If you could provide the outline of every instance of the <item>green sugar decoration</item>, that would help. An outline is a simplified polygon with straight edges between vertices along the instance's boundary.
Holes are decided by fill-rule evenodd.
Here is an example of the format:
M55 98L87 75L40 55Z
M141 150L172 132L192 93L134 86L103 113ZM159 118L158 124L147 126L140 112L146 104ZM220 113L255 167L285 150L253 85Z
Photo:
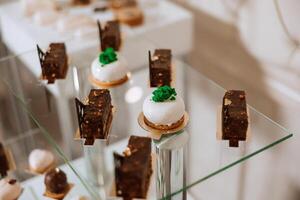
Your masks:
M177 94L175 90L175 88L171 88L170 86L163 86L159 87L155 90L154 90L152 94L153 94L152 99L155 102L163 102L169 100L171 101L176 100L176 96Z
M113 62L117 61L117 55L114 49L109 47L110 48L106 48L105 51L102 52L99 56L99 61L102 65L102 67Z

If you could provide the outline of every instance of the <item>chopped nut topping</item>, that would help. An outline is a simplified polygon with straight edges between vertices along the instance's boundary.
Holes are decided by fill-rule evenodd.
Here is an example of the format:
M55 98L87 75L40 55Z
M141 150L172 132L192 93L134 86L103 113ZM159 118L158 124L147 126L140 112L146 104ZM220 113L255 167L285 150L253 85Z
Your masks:
M224 105L229 105L233 102L231 100L225 98Z
M131 153L131 150L128 146L123 153L125 156L129 156L133 153Z

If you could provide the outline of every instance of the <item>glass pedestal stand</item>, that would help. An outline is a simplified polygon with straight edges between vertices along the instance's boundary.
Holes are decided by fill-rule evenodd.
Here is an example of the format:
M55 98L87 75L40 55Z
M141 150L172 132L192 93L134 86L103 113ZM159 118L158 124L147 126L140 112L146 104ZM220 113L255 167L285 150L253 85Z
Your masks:
M104 200L106 199L105 186L106 181L109 179L105 163L105 149L107 142L108 141L104 140L97 139L94 141L94 145L83 145L84 153L84 159L86 171L86 176L87 180L89 183L98 194L99 196L99 200Z
M157 199L180 200L186 200L186 191L179 194L169 197L168 196L176 192L185 187L186 183L186 172L185 159L186 145L188 142L189 136L186 131L183 130L181 131L169 136L168 135L164 136L158 141L154 139L154 143L156 154L156 194Z

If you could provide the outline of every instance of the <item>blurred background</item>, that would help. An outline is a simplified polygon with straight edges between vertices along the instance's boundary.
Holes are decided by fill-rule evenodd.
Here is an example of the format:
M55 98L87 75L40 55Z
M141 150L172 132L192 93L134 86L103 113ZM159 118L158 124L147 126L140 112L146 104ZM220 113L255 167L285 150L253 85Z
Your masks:
M294 133L294 137L285 143L253 158L244 163L238 168L233 168L212 179L208 180L200 191L211 194L209 199L233 199L244 200L249 199L300 200L300 159L299 152L300 142L298 134L300 127L300 22L300 0L294 0L190 0L172 0L168 1L182 8L191 16L192 34L187 36L182 34L179 38L174 38L170 32L169 37L174 40L188 40L189 47L187 51L178 53L178 57L205 76L227 89L246 89L248 103L277 123ZM24 67L19 67L25 64L17 59L6 59L17 55L8 46L3 36L0 40L0 76L8 79L14 88L22 88L18 93L31 99L40 99L32 103L34 112L41 115L47 107L55 108L58 101L47 89L41 87L33 88L38 82L31 71ZM25 134L32 134L35 130L33 125L3 85L0 85L0 139L8 142L20 137L20 133ZM52 108L51 113L43 123L46 128L50 128L58 141L63 141L58 116L58 110ZM233 174L241 174L240 178L243 185L227 184L225 180L230 181ZM1 7L12 0L0 0L0 18L4 13ZM0 38L3 31L0 25ZM173 28L174 32L180 31ZM203 199L200 194L198 199ZM75 158L79 155L75 152Z

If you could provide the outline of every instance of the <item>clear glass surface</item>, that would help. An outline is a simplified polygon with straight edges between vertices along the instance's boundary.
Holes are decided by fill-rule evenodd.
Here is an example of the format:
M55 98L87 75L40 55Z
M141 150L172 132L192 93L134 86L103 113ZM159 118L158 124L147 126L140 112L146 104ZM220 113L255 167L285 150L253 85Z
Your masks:
M39 79L40 70L37 56L35 50L18 56L1 59L1 72L7 76L1 76L1 98L2 102L1 109L1 128L5 134L1 135L5 146L11 149L16 161L17 170L14 174L20 180L27 180L23 182L25 190L20 199L29 198L25 195L32 195L42 199L43 187L35 187L36 183L42 185L43 177L26 173L28 166L27 159L30 151L36 148L45 148L57 153L57 160L59 164L67 163L62 168L67 172L69 180L76 185L66 199L80 194L91 195L91 192L84 187L85 177L84 161L81 157L83 152L81 142L75 142L73 138L78 126L75 111L74 98L78 97L82 100L86 97L90 89L93 88L87 78L90 73L89 65L94 57L97 47L93 47L82 56L71 60L67 80L59 80L53 85L48 85ZM186 183L184 187L164 198L169 200L170 196L175 197L186 190L190 198L194 195L197 200L197 195L205 181L271 148L292 137L291 133L250 106L249 111L251 134L246 142L240 142L240 148L230 148L227 141L218 140L216 136L218 109L221 104L225 89L204 77L194 69L178 59L174 59L173 65L176 69L176 77L175 86L179 95L184 98L190 121L185 130L188 134L189 139L186 145ZM123 85L110 89L114 105L117 111L115 115L112 127L110 144L106 147L108 173L113 173L112 152L124 150L129 135L147 135L146 131L141 128L137 122L137 118L142 109L143 99L151 92L148 79L148 66L133 70L129 81ZM175 135L154 142L154 145L159 145L164 142L174 139ZM155 187L151 186L149 193L151 197L155 198ZM105 186L106 194L110 196L111 186ZM144 48L153 49L153 45L148 45ZM126 53L122 54L126 57Z

